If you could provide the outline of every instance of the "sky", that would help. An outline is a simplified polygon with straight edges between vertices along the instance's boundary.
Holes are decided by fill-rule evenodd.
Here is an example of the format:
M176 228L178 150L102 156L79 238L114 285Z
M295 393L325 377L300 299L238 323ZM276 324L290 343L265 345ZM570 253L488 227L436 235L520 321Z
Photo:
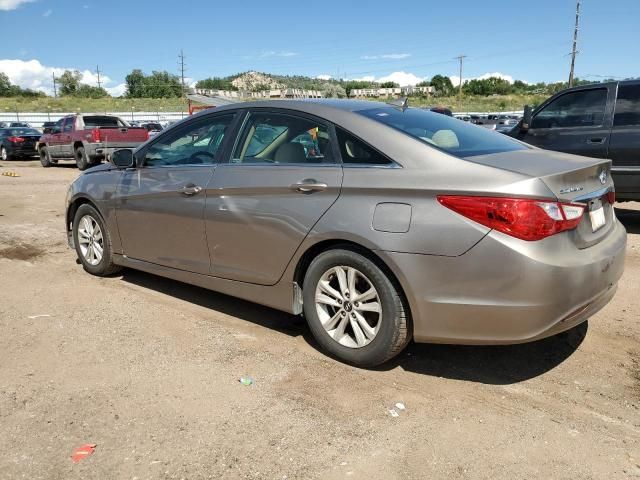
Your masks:
M242 2L143 0L0 0L0 68L16 85L52 92L52 72L59 76L66 68L82 71L84 83L97 84L96 68L99 64L103 84L113 96L124 93L124 77L135 67L147 72L163 70L179 74L178 56L182 48L186 59L186 75L190 82L212 76L224 76L250 70L279 74L298 74L314 77L397 81L402 85L414 84L437 74L449 75L455 84L459 83L457 55L465 55L463 79L497 75L510 80L519 79L530 83L565 81L568 75L577 0L494 1L460 0L449 2L426 0L406 0L402 2L330 0L312 2L281 0L274 2L247 0ZM638 25L640 18L640 0L582 0L576 76L589 79L640 77Z

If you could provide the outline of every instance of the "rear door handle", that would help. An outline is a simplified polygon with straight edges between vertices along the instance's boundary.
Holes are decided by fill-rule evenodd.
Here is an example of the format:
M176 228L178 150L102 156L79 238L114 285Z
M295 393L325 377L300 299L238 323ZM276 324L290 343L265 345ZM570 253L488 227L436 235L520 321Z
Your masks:
M595 138L591 138L587 140L587 143L592 144L602 144L605 142L605 138L601 138L597 137Z
M301 182L295 183L290 185L290 189L297 191L301 193L310 193L316 191L325 191L329 186L325 183L318 182L313 179L306 179Z
M197 194L202 191L202 187L192 184L188 184L190 185L185 185L181 190L181 194L188 196L192 196Z

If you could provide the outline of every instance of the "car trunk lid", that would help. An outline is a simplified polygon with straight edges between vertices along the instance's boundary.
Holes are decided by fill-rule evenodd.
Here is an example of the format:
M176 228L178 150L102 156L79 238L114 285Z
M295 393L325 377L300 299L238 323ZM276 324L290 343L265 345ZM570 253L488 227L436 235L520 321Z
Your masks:
M575 230L569 232L578 248L586 248L597 243L607 236L614 224L614 210L607 197L608 192L614 188L610 172L611 160L590 158L533 148L528 150L507 152L503 153L470 157L466 160L485 165L503 169L539 178L549 189L559 201L580 203L586 206L582 221ZM600 225L604 217L604 225Z

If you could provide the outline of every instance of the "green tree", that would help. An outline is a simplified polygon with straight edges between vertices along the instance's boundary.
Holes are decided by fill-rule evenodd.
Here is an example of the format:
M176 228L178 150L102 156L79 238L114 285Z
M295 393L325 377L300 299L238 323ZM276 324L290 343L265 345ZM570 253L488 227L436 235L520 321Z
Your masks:
M76 94L80 86L82 75L78 70L72 71L66 70L57 80L59 87L59 92L61 96L72 96Z
M379 84L380 88L396 88L400 86L397 82L389 81L385 82Z
M213 90L239 90L232 83L228 78L212 77L200 80L196 83L196 88L208 89Z
M463 86L463 92L473 95L487 96L492 95L504 95L510 93L513 89L511 84L507 80L497 77L492 77L484 79L475 79L467 81Z
M328 83L323 86L322 90L324 97L329 98L342 98L346 97L346 90L340 85Z
M453 91L453 86L451 81L449 77L438 74L432 77L430 81L431 86L433 86L435 90L435 94L441 96L446 96L450 95Z
M426 87L431 86L431 83L428 81L425 80L420 82L415 85L417 87Z
M173 98L182 96L182 86L179 78L165 71L154 71L149 75L145 75L140 69L135 69L126 76L125 80L127 87L127 97L132 98Z
M343 83L343 87L347 96L349 96L352 90L357 89L371 88L373 86L373 82L369 81L351 80Z

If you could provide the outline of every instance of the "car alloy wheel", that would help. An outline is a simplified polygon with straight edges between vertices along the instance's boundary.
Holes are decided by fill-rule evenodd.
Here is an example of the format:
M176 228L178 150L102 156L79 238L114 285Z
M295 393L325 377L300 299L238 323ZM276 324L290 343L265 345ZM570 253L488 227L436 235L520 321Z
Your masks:
M4 148L6 147L2 147L0 150L0 155L1 159L5 161L8 160L8 154L6 149Z
M350 348L360 348L369 344L377 335L383 318L382 305L379 295L372 283L361 271L349 266L335 266L326 271L321 277L317 285L315 295L315 306L318 317L323 327L330 337L341 345Z
M87 263L93 266L97 265L102 261L104 249L104 238L100 227L97 221L90 215L86 215L81 218L77 231L77 234L80 251Z

